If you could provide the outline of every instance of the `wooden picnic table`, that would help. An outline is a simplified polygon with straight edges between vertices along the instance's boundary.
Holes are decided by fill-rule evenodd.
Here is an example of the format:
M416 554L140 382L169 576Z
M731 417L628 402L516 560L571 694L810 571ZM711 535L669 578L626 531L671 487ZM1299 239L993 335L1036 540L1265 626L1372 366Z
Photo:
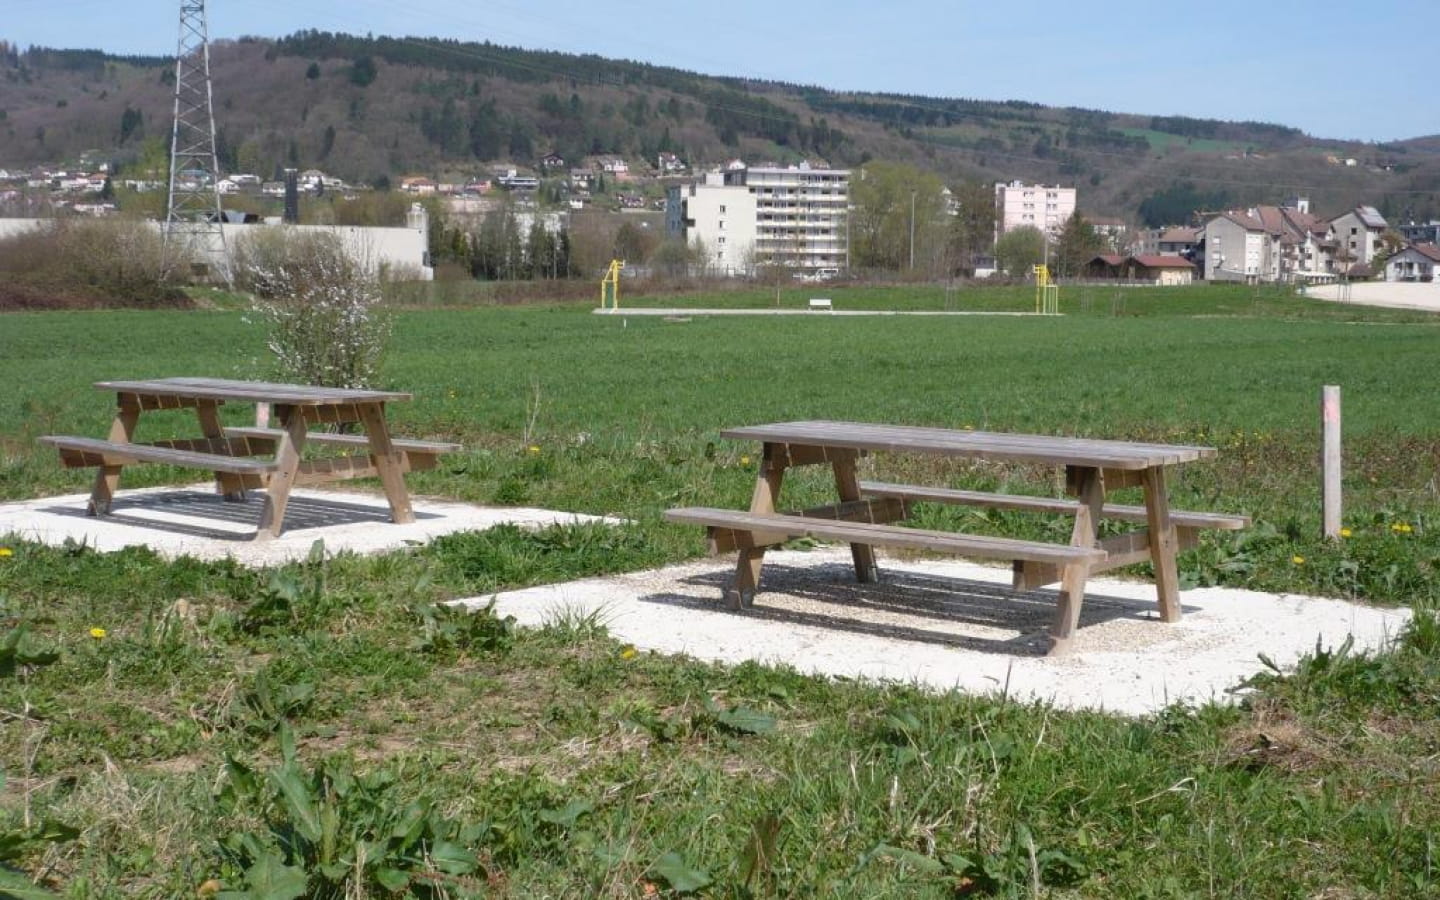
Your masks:
M98 466L88 510L93 515L108 514L124 466L144 462L163 463L213 471L219 489L228 500L243 500L246 488L263 488L266 493L255 538L263 539L280 535L290 491L295 486L374 476L379 476L395 523L415 521L403 476L406 471L432 467L438 454L460 449L457 444L393 439L386 420L386 403L412 399L409 393L207 378L172 377L163 379L97 382L93 387L116 394L116 413L106 440L69 436L46 436L40 440L59 448L64 464L71 467ZM202 437L140 443L133 440L142 412L192 408L196 411ZM279 427L227 428L221 425L218 408L228 403L269 404ZM307 442L364 453L302 460ZM311 425L362 425L363 435L310 431Z
M1077 625L1087 578L1092 574L1147 560L1153 563L1160 618L1169 623L1181 618L1176 552L1195 543L1202 528L1237 529L1249 524L1244 516L1171 510L1166 483L1169 468L1215 455L1209 447L832 421L801 421L722 429L721 437L763 443L762 463L748 511L689 508L668 511L669 520L707 525L712 552L739 551L736 573L726 597L733 609L752 604L766 549L800 535L849 542L858 581L877 580L873 546L885 545L1012 561L1017 590L1060 582L1059 603L1049 635L1051 653L1068 650ZM872 451L1043 464L1065 468L1067 500L859 481L856 460ZM912 503L934 502L1074 515L1074 523L1068 545L923 530L892 525L908 517ZM839 502L789 513L777 512L784 472L791 467L820 464L832 466ZM1142 488L1143 506L1107 505L1106 492L1131 487ZM1100 539L1097 527L1102 517L1137 523L1144 527Z

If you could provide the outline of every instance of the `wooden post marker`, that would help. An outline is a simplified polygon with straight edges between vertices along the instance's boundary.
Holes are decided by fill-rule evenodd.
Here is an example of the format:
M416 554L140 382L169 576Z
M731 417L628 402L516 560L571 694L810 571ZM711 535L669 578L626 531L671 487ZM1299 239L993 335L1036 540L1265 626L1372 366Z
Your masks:
M1341 490L1342 468L1341 433L1341 399L1339 386L1327 385L1322 388L1322 484L1323 536L1329 539L1339 539L1342 525L1342 503Z

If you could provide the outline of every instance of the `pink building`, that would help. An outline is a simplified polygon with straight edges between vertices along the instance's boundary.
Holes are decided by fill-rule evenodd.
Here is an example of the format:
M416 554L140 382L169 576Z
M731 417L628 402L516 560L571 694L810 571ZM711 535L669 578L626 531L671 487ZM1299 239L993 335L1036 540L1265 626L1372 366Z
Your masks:
M1049 235L1053 241L1058 236L1065 223L1077 210L1077 190L1072 187L1037 185L1027 185L1017 180L1008 184L1000 183L995 184L996 220L997 236L1020 226L1034 227Z

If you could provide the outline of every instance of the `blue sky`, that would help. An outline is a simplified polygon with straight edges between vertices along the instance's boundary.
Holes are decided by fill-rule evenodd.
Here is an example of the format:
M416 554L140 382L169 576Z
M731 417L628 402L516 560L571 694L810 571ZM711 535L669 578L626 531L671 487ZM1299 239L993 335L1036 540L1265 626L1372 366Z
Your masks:
M715 74L759 77L839 88L1070 105L1124 112L1265 121L1294 126L1321 137L1382 141L1440 133L1440 115L1431 78L1439 13L1434 0L1381 0L1342 4L1329 0L1208 0L1190 5L1114 0L1091 6L1057 0L954 0L950 2L822 0L710 3L621 0L493 0L484 4L438 0L208 0L211 38L284 35L303 28L393 35L438 36L640 60ZM119 53L170 54L175 48L179 0L5 0L0 37L21 45L97 48Z

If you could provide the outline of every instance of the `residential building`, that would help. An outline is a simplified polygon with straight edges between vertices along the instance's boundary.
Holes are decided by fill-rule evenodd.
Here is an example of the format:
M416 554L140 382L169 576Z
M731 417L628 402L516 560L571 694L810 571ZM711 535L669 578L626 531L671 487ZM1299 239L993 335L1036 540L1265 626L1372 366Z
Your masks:
M1440 221L1433 221L1421 224L1412 222L1408 224L1395 226L1408 244L1419 244L1424 243L1440 245Z
M1190 227L1172 227L1163 229L1156 229L1145 242L1144 247L1145 252L1161 255L1179 256L1189 259L1193 259L1199 248L1203 235L1202 229Z
M1277 281L1328 281L1335 277L1335 242L1331 225L1310 212L1308 199L1299 198L1290 206L1259 206L1228 212L1208 220L1203 229L1204 264L1205 278L1223 281L1266 282Z
M1082 213L1082 217L1086 223L1090 224L1094 231L1111 249L1120 250L1126 246L1130 226L1122 219L1114 217L1086 215Z
M1433 243L1420 243L1408 247L1391 256L1385 263L1385 281L1414 281L1433 282L1440 273L1440 247Z
M1018 180L1008 183L996 183L995 191L997 236L1019 227L1030 226L1039 229L1053 240L1057 238L1066 221L1075 213L1077 206L1077 190L1072 187L1037 185L1027 185Z
M541 158L541 167L546 170L559 169L566 167L564 158L557 153L552 152Z
M1381 236L1388 227L1387 222L1373 206L1359 206L1354 209L1332 220L1330 226L1337 244L1336 253L1337 268L1350 271L1359 266L1368 267L1373 259Z
M604 173L618 176L627 175L629 171L627 162L624 159L607 157L600 160L599 163L601 169Z
M671 152L660 152L657 157L657 169L660 175L672 175L685 172L688 166L676 154Z
M741 180L731 184L726 172L708 172L697 182L671 187L667 193L666 224L668 234L703 248L707 267L723 274L749 274L756 264L757 200Z
M1142 282L1161 286L1184 285L1193 283L1196 266L1191 261L1175 255L1147 254L1126 255L1114 254L1100 254L1093 258L1083 269L1084 277L1092 279L1117 279L1132 282Z
M532 191L539 188L539 179L531 175L522 175L512 168L497 176L494 180L496 185L509 190Z
M1269 233L1261 221L1245 212L1228 212L1209 219L1204 226L1205 258L1205 279L1212 281L1238 281L1248 283L1278 280L1280 274L1278 237Z
M812 167L803 162L793 167L771 166L717 170L692 183L670 189L667 206L667 230L691 243L698 241L705 247L712 266L724 272L748 272L758 265L779 265L804 270L845 267L847 260L847 224L850 170Z

